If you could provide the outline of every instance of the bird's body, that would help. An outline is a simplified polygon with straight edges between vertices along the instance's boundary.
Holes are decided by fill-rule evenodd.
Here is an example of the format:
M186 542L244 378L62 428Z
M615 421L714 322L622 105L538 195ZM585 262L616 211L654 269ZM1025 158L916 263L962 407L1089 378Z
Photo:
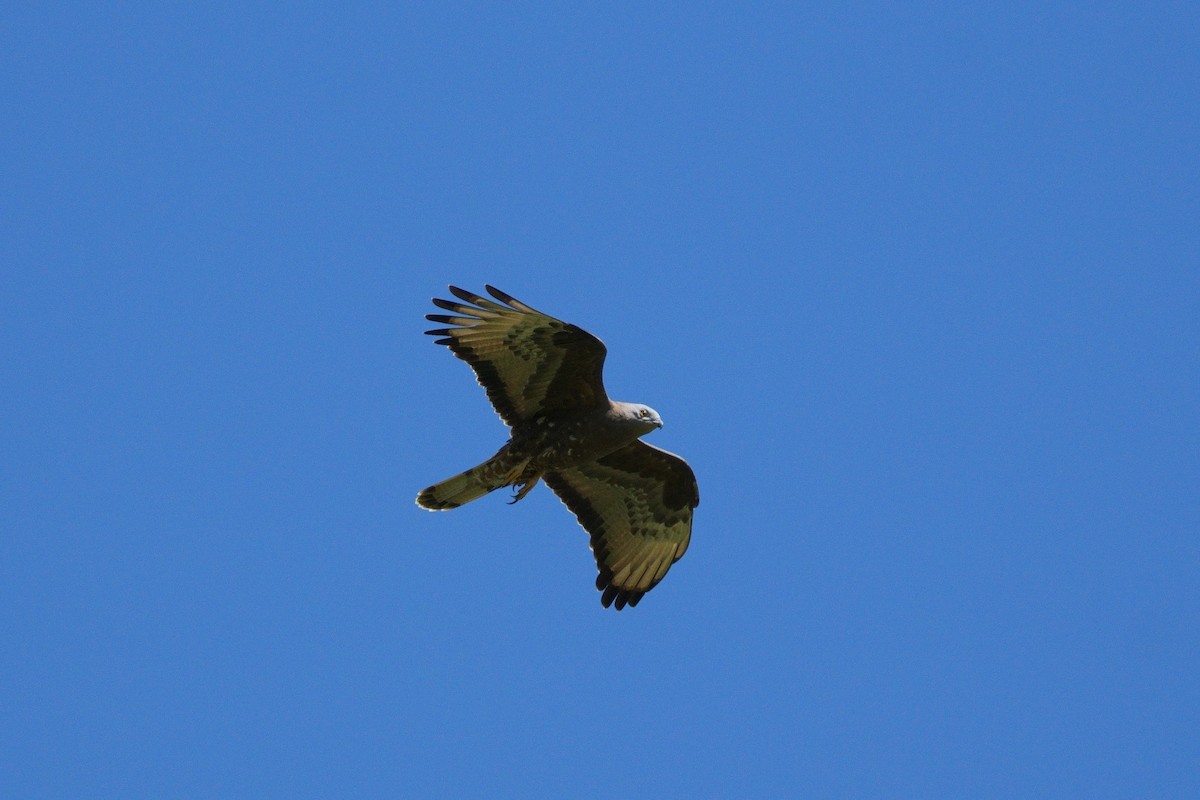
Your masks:
M513 502L525 496L545 473L558 471L596 460L632 442L660 425L637 418L634 404L612 404L621 408L565 410L540 415L514 428L510 440L477 472L479 487L489 491L505 486L521 486ZM423 491L418 499L418 504L432 510L445 510L463 504L438 492L443 482Z
M638 441L641 436L663 426L659 414L645 405L609 401L600 377L606 349L600 341L583 330L538 312L488 285L487 291L503 305L452 286L450 292L473 305L435 299L433 303L458 315L427 315L430 320L458 326L430 332L473 368L501 417L511 427L511 439L487 462L425 489L418 495L417 504L432 511L455 508L503 486L519 487L513 502L521 499L543 478L589 532L600 573L597 582L604 605L635 605L685 551L690 538L692 511L699 501L694 475L684 460Z

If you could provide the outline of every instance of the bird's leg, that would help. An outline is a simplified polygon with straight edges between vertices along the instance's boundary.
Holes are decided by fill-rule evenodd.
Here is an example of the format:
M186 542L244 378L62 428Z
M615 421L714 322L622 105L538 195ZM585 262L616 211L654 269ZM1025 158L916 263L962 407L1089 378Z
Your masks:
M508 504L514 504L523 498L536 486L540 479L540 475L536 475L519 487L521 488L514 495L513 499Z

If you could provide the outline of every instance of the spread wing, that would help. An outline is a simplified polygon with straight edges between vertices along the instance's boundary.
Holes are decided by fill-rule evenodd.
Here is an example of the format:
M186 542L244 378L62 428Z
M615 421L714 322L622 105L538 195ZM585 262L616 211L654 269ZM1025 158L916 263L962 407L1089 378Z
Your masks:
M654 587L687 549L691 533L693 510L700 501L694 473L683 459L637 440L605 457L574 468L543 474L544 480L576 516L583 528L588 531L599 572L596 585L603 593L601 600L606 608L615 601L617 609L636 605L644 594Z
M436 343L447 345L456 356L470 365L499 415L511 428L545 411L608 406L609 402L601 380L606 348L600 340L578 327L541 313L489 285L485 288L498 303L450 285L449 290L465 304L434 298L433 303L455 315L429 314L426 319L456 327L426 331L440 337Z

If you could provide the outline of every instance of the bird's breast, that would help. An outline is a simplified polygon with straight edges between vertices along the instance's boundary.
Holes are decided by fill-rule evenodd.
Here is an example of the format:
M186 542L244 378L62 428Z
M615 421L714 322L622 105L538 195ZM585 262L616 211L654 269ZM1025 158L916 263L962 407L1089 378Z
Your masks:
M514 432L513 449L528 454L541 472L568 468L586 462L595 460L628 443L628 436L586 418L541 418L519 431Z

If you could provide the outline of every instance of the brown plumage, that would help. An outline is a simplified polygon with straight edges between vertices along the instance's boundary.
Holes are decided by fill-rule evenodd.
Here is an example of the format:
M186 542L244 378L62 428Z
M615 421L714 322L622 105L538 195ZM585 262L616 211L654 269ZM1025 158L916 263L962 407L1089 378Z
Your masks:
M544 314L487 285L491 300L453 286L448 288L462 302L434 299L434 304L452 314L429 314L429 320L451 326L426 332L470 365L499 415L511 429L511 438L489 461L423 490L416 499L419 506L432 510L453 509L505 485L518 488L512 503L523 497L543 479L575 515L590 537L599 572L596 583L604 606L634 606L686 551L690 537L693 510L700 500L693 470L679 457L641 442L639 437L663 425L658 413L643 405L610 401L601 380L606 348L600 340L580 328Z

